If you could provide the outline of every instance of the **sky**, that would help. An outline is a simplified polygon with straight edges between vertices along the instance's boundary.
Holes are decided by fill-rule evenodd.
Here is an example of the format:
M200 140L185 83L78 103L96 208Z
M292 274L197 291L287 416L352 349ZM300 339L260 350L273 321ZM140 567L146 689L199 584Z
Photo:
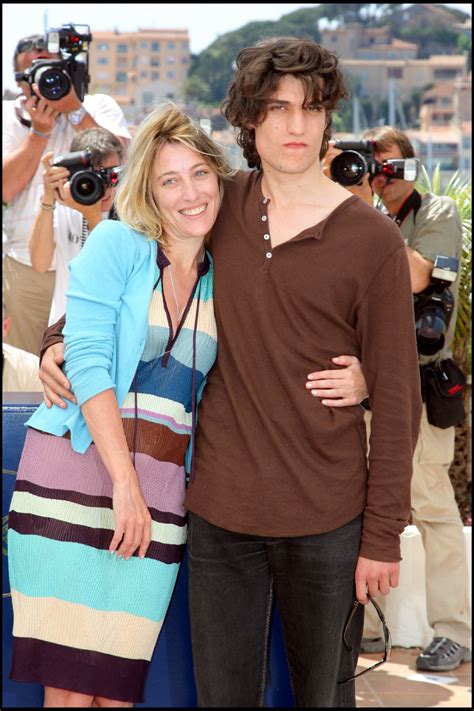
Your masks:
M225 3L209 4L205 3L193 4L181 3L165 4L161 3L145 4L128 3L120 5L115 3L97 4L66 4L62 3L32 4L2 3L3 25L3 88L16 89L11 61L16 43L20 38L36 33L43 33L46 20L49 27L57 27L65 23L90 24L91 32L117 29L121 31L136 31L139 27L162 29L189 29L191 53L199 53L213 42L220 35L238 28L249 22L257 20L277 20L283 15L304 7L316 6L318 3L301 3L297 4L277 3ZM460 4L446 3L471 15L471 4Z

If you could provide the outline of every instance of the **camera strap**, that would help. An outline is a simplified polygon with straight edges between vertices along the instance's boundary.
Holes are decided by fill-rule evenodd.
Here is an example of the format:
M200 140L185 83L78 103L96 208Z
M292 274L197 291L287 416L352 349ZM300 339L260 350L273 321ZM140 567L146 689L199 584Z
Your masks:
M411 211L415 212L414 213L414 222L416 219L416 215L421 206L422 202L421 196L415 188L403 204L397 214L393 219L399 227Z
M30 128L32 124L31 119L27 119L25 115L30 115L24 110L23 106L24 96L20 94L14 101L14 108L16 116L21 124L26 127Z

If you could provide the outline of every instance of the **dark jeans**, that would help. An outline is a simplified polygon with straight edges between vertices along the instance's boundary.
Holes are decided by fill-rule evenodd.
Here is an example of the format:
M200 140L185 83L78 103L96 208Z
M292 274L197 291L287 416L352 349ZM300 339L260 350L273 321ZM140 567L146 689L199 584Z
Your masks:
M349 651L343 642L343 630L355 598L354 576L360 543L361 515L341 528L322 534L290 538L270 538L234 533L212 525L193 514L189 514L188 548L190 611L194 666L199 706L204 707L262 707L264 702L271 613L274 595L279 608L296 705L300 707L355 707L355 681L340 684L336 682L352 675L357 662L363 628L363 606L359 607L351 624L348 636L354 652Z

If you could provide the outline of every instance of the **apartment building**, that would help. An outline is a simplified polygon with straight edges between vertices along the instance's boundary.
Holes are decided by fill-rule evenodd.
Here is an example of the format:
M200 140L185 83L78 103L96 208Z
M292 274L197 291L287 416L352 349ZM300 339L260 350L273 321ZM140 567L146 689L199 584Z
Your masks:
M190 63L189 34L187 30L140 29L134 32L94 32L89 55L91 81L90 93L106 93L112 96L122 108L127 119L132 122L142 117L154 106L166 99L180 100L183 84L187 77Z
M403 41L392 37L390 28L386 26L378 28L367 28L359 23L348 23L334 29L321 29L321 44L328 49L337 54L340 59L383 60L387 59L402 60L416 59L419 46L413 43Z
M388 97L389 80L393 80L397 96L402 102L411 99L413 92L429 85L444 81L454 82L465 77L467 69L467 55L462 55L434 55L425 59L389 60L381 60L375 61L367 59L342 59L341 64L343 71L353 76L357 81L359 87L358 94L359 98L368 98L375 101Z

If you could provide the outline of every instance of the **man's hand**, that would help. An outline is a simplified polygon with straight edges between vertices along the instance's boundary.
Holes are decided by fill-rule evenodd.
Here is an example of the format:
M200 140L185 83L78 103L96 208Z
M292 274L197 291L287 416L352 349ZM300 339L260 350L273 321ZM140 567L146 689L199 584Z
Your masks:
M61 99L52 101L41 98L42 101L48 101L50 107L54 108L57 114L62 113L66 114L72 111L80 109L82 105L72 84L68 94ZM37 95L42 96L37 84L33 82L32 88Z
M369 182L369 176L366 172L360 185L344 186L348 191L356 195L373 207L373 192ZM329 140L329 147L321 163L321 168L324 175L331 179L330 166L333 159L338 155L340 155L343 151L334 147L335 140Z
M347 367L309 373L306 387L314 396L324 398L322 404L333 407L341 407L360 404L368 395L366 384L360 362L356 356L343 355L331 359L337 365L342 365Z
M50 135L53 130L56 120L60 113L57 107L52 103L43 98L38 98L38 96L32 95L26 101L24 105L26 110L30 116L32 128L44 134Z
M360 603L364 605L368 603L367 590L373 598L379 593L386 595L390 592L390 588L397 587L399 583L400 562L390 562L376 561L359 556L355 573L356 598Z
M50 151L44 154L43 158L41 159L44 167L43 176L43 199L46 204L52 204L59 195L59 189L68 181L70 173L66 167L54 166L51 165L51 159L54 153Z
M41 361L39 376L44 388L44 401L48 409L54 404L66 409L67 404L64 400L76 403L76 399L70 389L70 384L59 366L64 362L64 343L56 343L48 348L45 352Z

